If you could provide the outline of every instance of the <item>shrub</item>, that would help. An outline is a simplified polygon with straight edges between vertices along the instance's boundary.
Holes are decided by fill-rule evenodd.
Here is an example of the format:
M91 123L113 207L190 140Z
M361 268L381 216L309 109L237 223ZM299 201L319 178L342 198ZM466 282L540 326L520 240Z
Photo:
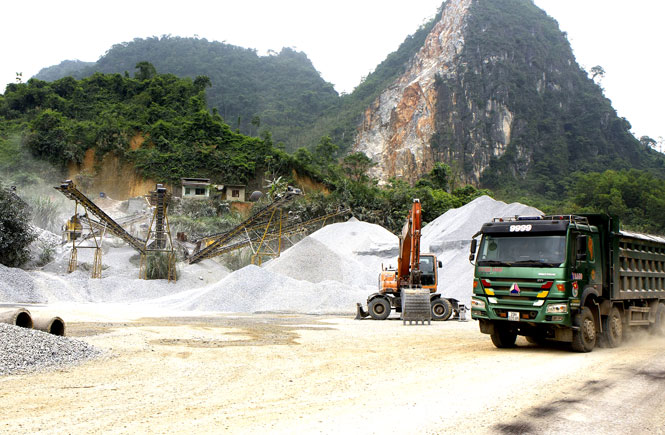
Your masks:
M29 224L30 220L30 210L26 203L9 191L0 188L0 263L6 266L13 267L17 267L29 260L30 256L28 245L36 238L36 234L32 231Z

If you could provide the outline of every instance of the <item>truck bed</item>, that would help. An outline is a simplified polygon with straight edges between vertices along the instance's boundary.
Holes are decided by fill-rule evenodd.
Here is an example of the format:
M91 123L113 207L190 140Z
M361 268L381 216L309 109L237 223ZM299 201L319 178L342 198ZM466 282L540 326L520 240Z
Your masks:
M649 235L625 231L621 231L614 238L614 252L619 252L614 257L613 261L614 277L612 285L613 299L644 299L665 298L665 238Z

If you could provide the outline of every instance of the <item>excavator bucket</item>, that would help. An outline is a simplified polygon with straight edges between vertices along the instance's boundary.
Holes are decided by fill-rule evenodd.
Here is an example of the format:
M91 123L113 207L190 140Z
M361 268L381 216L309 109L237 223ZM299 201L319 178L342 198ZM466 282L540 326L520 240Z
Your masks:
M364 310L361 303L357 303L357 311L356 315L355 320L360 320L369 316L369 313Z

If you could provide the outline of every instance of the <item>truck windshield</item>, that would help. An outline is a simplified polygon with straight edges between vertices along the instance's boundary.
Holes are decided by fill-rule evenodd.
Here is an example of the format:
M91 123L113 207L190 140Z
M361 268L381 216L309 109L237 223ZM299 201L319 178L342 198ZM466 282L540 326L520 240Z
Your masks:
M531 236L516 236L484 235L482 241L479 252L478 265L530 266L553 267L560 266L565 260L565 235Z

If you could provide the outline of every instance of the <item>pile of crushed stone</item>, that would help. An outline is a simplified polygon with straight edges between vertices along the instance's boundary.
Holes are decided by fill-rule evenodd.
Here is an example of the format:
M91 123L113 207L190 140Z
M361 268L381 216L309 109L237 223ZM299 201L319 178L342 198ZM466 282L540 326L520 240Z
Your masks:
M267 263L265 268L270 271L294 279L317 283L329 280L337 281L350 286L372 285L376 280L368 276L368 267L355 260L352 255L344 255L340 253L313 237L306 237L290 249L286 250L281 256Z
M35 286L32 274L17 268L10 268L0 264L0 301L22 303L37 303L45 301L44 295Z
M366 299L369 289L356 286L349 286L333 280L327 280L315 283L291 278L254 265L249 265L231 274L216 284L200 290L164 298L159 301L170 309L205 311L238 312L274 312L319 314L324 313L341 313L348 312L350 306L355 308L355 303Z
M0 323L0 376L5 375L27 373L66 366L101 356L103 352L83 341L66 337L58 336L35 330L2 323Z

